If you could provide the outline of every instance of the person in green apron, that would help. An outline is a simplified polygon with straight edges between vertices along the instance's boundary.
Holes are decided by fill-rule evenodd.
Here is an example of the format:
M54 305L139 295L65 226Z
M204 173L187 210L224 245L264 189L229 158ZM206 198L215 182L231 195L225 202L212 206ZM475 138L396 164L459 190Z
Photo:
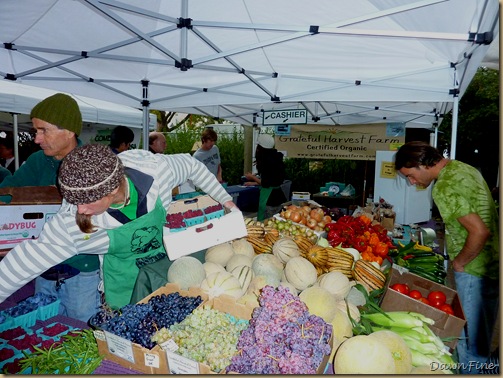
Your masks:
M0 261L0 283L0 303L25 283L70 257L82 254L100 255L101 271L105 302L114 309L129 304L139 270L143 267L165 261L167 257L162 238L162 231L166 221L166 211L172 200L172 190L189 179L229 210L237 207L230 196L205 165L188 154L153 154L144 150L129 150L116 155L108 146L95 144L75 148L62 161L58 176L58 184L63 200L61 208L47 223L37 239L21 243L10 251L8 255Z
M258 175L255 175L249 172L244 175L248 181L243 184L246 186L261 185L257 215L257 220L261 221L271 217L275 214L280 212L283 204L288 200L285 195L281 187L285 179L285 167L283 159L283 154L274 148L274 138L268 134L260 134L258 138L255 154L255 158Z

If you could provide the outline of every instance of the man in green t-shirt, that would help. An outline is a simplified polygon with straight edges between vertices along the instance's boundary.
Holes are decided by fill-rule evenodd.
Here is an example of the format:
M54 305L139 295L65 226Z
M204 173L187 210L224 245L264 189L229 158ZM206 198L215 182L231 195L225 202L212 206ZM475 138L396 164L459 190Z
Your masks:
M460 373L477 374L489 357L493 331L497 317L499 302L499 223L497 210L489 188L479 171L473 167L459 161L447 159L435 148L424 142L410 142L400 147L395 157L395 169L405 176L412 185L427 187L435 180L432 196L445 225L447 251L454 271L456 288L461 301L467 323L457 347L460 365Z

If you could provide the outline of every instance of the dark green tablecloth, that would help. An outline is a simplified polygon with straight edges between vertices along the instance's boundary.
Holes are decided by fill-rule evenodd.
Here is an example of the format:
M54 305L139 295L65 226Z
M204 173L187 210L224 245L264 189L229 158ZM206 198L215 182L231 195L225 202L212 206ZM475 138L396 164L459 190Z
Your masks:
M154 263L143 266L140 270L134 287L130 303L137 303L150 294L167 283L167 273L169 268L173 262L166 257L165 258ZM190 256L194 257L203 263L205 262L205 250L191 254Z

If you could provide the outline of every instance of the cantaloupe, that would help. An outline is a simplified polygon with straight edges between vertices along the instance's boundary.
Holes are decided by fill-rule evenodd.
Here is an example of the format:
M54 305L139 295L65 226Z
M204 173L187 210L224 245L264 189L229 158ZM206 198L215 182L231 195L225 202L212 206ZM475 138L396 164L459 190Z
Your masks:
M410 374L412 367L412 357L410 349L406 343L401 336L394 332L390 330L381 330L370 334L369 336L377 339L385 344L390 350L395 363L395 374Z
M301 291L316 283L318 275L316 269L313 264L303 257L298 257L292 258L286 263L284 271L286 280L292 284L295 288Z
M243 292L246 292L251 282L254 277L254 275L253 271L250 266L244 265L239 265L241 266L236 266L231 272L239 281L241 285Z
M250 267L251 268L253 260L253 258L249 256L240 254L234 254L229 260L226 265L225 269L231 273L233 269L238 266L245 265Z
M199 287L201 283L206 277L206 273L202 262L191 256L182 256L173 262L168 269L167 276L167 281L170 283L177 283L182 290L186 290L190 287Z
M337 349L341 343L353 336L353 327L347 315L341 310L337 308L334 313L334 317L330 322L333 328L333 339L331 357L330 355L329 361L332 363Z
M267 254L263 253L255 256L252 262L252 268L254 272L255 276L265 276L272 286L278 286L283 272L283 263L275 256L271 254Z
M235 253L236 254L241 255L245 255L251 258L255 257L255 252L252 244L245 239L247 238L239 238L241 239L236 239L231 242L231 244Z
M307 306L310 313L318 316L324 319L328 323L332 320L337 309L334 299L331 293L327 290L320 287L312 286L307 288L300 293L299 297Z
M344 341L339 347L336 352L333 365L335 374L395 374L396 370L394 360L391 352L385 344L377 339L366 335L357 335Z
M233 275L230 272L225 271L221 272L214 273L207 277L202 281L200 286L203 291L208 295L210 299L217 297L224 294L237 298L241 297L243 293L239 280Z
M291 238L285 237L279 239L274 243L272 251L273 255L277 256L285 265L291 258L300 256L300 252L299 248L295 242Z
M212 262L208 262L203 263L203 268L205 269L206 275L207 276L208 276L213 273L215 273L221 271L225 271L225 267L222 266L222 265Z
M334 296L337 301L343 300L347 295L351 289L351 285L349 280L346 275L339 271L332 271L325 274L318 280L319 286L327 290Z
M225 267L227 263L234 254L234 250L230 242L227 242L208 248L205 253L205 262L213 262Z

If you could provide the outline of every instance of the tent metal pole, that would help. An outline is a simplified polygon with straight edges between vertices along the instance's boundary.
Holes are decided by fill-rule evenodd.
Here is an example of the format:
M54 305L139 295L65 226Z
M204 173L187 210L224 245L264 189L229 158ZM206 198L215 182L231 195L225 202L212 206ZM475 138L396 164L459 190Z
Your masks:
M14 113L16 114L13 114L13 135L14 141L13 139L14 147L15 165L15 169L16 171L19 167L19 150L18 123L18 114Z
M142 92L143 122L143 128L142 126L143 134L143 141L142 146L145 151L149 149L149 112L148 89L149 80L142 80Z
M457 130L458 122L459 97L458 95L455 95L454 100L452 115L452 124L451 129L452 127L451 138L451 149L449 158L451 159L455 159L456 155Z
M459 84L457 78L457 73L455 65L454 67L453 76L454 88L451 92L453 95L454 100L453 105L452 115L451 136L451 148L449 158L451 159L455 159L456 153L457 131L458 121L459 99Z

